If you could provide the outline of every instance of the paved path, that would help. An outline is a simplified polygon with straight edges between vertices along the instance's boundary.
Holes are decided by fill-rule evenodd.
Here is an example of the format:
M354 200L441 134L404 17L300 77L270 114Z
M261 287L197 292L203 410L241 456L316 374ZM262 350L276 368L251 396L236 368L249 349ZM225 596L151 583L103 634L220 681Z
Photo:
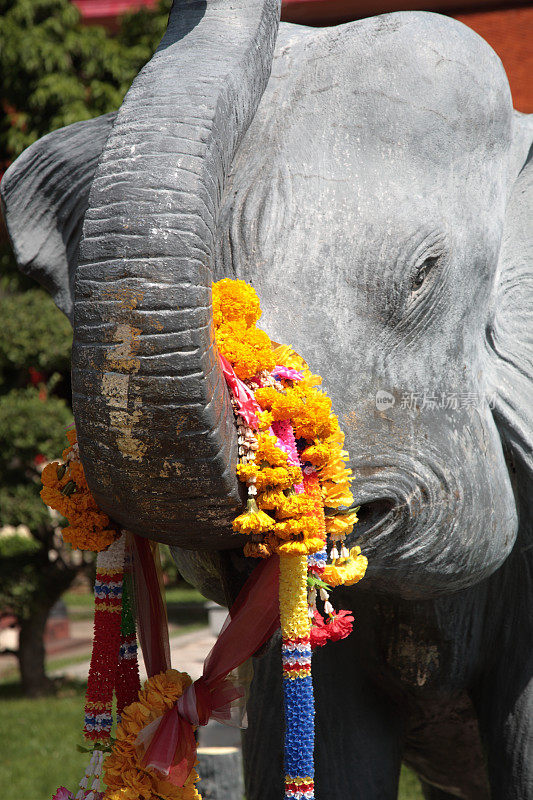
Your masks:
M175 636L170 639L171 657L171 663L173 667L181 671L189 673L193 680L197 679L201 674L205 657L215 642L215 638L207 627L187 634ZM86 680L88 675L90 661L89 660L55 670L50 674L55 677L61 675L71 678ZM141 683L146 680L146 672L142 655L139 650L139 660Z

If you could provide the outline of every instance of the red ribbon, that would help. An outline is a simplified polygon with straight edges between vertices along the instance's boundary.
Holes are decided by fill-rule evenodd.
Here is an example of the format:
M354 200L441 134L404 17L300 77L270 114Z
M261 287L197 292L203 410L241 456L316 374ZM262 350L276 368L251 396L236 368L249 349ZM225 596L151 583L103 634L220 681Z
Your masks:
M205 725L212 717L224 722L230 720L232 703L244 695L244 689L228 677L230 672L242 664L267 642L279 626L278 586L279 582L279 557L273 556L256 567L244 586L231 609L215 644L205 660L202 677L195 681L171 709L142 730L136 744L146 747L142 762L149 768L156 769L168 778L175 786L183 786L193 767L196 757L196 743L193 729L198 725Z
M250 426L256 429L260 425L256 414L261 411L260 407L256 402L252 391L248 388L244 382L237 377L233 368L227 359L223 356L219 354L220 363L224 377L232 392L233 399L238 407L235 409L236 413L243 417Z
M131 538L131 548L133 563L135 603L135 608L139 638L148 677L164 672L170 667L170 651L168 635L168 622L166 608L163 598L163 585L160 560L157 543L135 534Z

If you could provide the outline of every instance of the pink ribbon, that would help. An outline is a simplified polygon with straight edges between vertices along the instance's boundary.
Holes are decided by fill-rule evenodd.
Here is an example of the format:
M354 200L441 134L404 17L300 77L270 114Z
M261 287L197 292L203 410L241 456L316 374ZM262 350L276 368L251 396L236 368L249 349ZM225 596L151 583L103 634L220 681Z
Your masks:
M193 729L199 725L206 725L211 717L227 723L231 718L233 703L244 695L244 688L230 678L229 674L249 658L268 641L279 626L278 586L279 582L279 557L273 556L256 567L244 586L231 609L215 644L205 660L202 676L190 686L172 708L141 731L135 744L145 749L143 763L165 775L175 786L183 786L191 771L196 759L196 743Z
M237 377L233 368L227 359L223 356L219 354L220 363L224 377L232 392L233 398L237 406L236 413L243 417L249 426L257 430L259 423L257 415L261 410L260 406L256 403L253 392L248 388L244 382Z

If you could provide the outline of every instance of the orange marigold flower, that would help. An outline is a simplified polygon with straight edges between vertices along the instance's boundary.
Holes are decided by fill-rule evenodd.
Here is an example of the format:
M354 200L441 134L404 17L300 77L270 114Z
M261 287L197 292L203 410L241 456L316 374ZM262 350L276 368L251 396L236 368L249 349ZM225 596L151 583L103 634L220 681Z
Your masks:
M82 466L81 462L71 461L69 464L69 472L71 479L75 481L79 489L86 490L88 489L87 481L86 480L83 466Z
M256 461L259 465L262 461L266 461L270 466L275 467L285 466L288 460L288 454L278 446L276 437L266 433L261 433L258 438L258 447L255 456Z
M302 535L306 538L313 538L317 536L320 530L319 521L315 516L304 516L298 519L290 519L276 523L273 530L275 535L283 539L288 539L295 536Z
M344 536L348 535L352 530L354 525L357 521L357 516L356 512L351 512L347 514L341 514L333 516L328 516L325 518L326 530L328 534L338 534Z
M234 531L244 534L254 534L263 533L271 529L275 524L273 519L263 511L258 508L255 499L251 498L247 501L247 510L233 520L232 526Z
M326 464L320 469L320 479L322 482L326 480L332 480L337 482L349 479L352 474L352 470L346 467L346 462L348 455L347 451L342 450L338 451L334 451Z
M261 509L271 510L275 510L283 503L287 496L280 490L270 489L257 496L257 503Z
M297 518L303 515L312 513L314 509L314 500L306 494L293 495L288 496L284 496L282 501L276 509L276 515L277 519Z
M244 320L247 327L253 326L259 319L261 315L260 302L257 294L254 289L243 280L223 279L212 285L213 316L215 328L227 321Z
M236 472L238 477L240 481L244 482L248 482L251 478L256 478L259 473L259 467L254 463L241 463L237 465Z
M303 450L301 455L303 461L308 461L317 467L323 467L331 457L331 448L326 444L321 443L317 444L314 444L307 447Z
M318 552L324 548L324 540L320 538L311 538L306 540L298 541L290 540L282 543L278 541L275 546L275 552L285 555L306 555L312 553Z
M58 488L60 484L60 479L58 476L58 470L62 465L56 461L47 464L42 471L41 476L41 481L43 486L51 488Z
M63 539L70 544L73 549L90 550L88 551L99 552L107 547L119 537L119 531L112 529L100 530L96 531L90 528L68 526L62 529Z
M271 371L275 364L272 354L270 340L267 334L256 328L248 328L242 321L224 322L216 331L215 335L217 346L221 354L225 356L233 366L237 376L243 380L251 378L264 370Z

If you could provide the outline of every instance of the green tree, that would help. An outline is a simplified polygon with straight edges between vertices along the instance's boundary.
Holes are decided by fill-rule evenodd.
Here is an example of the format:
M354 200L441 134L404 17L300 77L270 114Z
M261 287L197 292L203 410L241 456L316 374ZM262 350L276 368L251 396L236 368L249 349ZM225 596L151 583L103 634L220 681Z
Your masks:
M68 0L0 0L0 100L4 112L0 121L0 172L27 147L46 133L66 125L116 110L133 79L152 54L165 29L171 0L162 0L155 10L144 10L123 16L118 34L112 35L102 27L81 25L79 10Z
M20 646L17 654L25 693L36 696L51 688L45 670L43 635L50 609L90 558L64 545L58 532L63 521L46 509L39 496L42 464L59 457L65 446L65 429L72 421L70 390L70 324L43 290L19 273L7 246L0 253L0 316L3 328L0 340L0 611L10 609L20 621ZM0 115L0 172L36 139L57 128L117 109L136 74L150 57L165 29L171 0L163 0L155 11L144 10L124 17L117 35L110 35L104 28L82 26L78 10L67 0L0 0L0 102L5 113Z
M50 687L45 673L43 635L49 611L64 590L69 586L83 564L81 559L62 544L58 532L59 520L54 519L39 497L41 469L44 463L61 453L65 442L65 428L72 422L68 368L72 335L70 325L45 292L19 274L8 250L0 256L2 275L0 282L0 316L4 322L0 342L0 609L13 611L20 623L19 664L24 690L31 695L41 694Z

